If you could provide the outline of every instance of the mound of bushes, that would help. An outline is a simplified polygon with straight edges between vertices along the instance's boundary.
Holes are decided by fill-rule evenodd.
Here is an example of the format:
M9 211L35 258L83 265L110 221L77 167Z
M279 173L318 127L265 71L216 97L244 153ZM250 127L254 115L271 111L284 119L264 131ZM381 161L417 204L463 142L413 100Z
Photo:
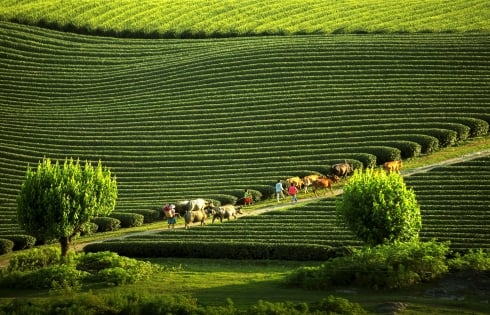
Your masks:
M9 266L0 275L0 288L36 289L79 288L85 283L104 283L108 285L121 285L135 282L142 279L146 279L156 271L163 271L161 267L142 261L120 256L115 253L105 252L82 254L71 253L68 257L61 257L61 250L57 247L37 248L15 255L9 262Z
M383 288L399 288L409 286L434 279L448 272L448 264L446 258L449 252L449 243L423 242L413 242L401 243L390 245L379 245L375 247L366 247L360 250L355 250L352 255L334 258L318 267L307 267L301 268L289 275L286 280L287 284L293 286L298 286L311 289L329 289L335 286L348 285L378 289Z

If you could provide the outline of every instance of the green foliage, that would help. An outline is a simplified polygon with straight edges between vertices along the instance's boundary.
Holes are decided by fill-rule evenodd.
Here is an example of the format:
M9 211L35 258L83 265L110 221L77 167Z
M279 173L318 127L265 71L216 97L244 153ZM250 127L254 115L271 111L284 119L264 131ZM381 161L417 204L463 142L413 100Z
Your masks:
M490 270L490 252L480 249L478 250L471 250L463 255L456 253L454 258L449 259L448 264L451 271L485 271Z
M92 222L95 223L98 227L97 232L101 232L114 231L119 230L121 227L121 221L118 219L110 217L97 217L92 219Z
M358 303L351 302L344 298L330 296L316 303L272 302L261 300L245 309L236 308L230 298L225 306L201 306L195 298L184 296L177 296L165 291L170 288L163 288L164 293L146 292L133 292L99 295L91 292L81 293L71 296L56 296L45 302L34 300L21 300L15 299L0 306L0 314L32 314L45 315L52 314L123 314L144 315L148 314L157 315L177 314L184 315L293 315L310 315L332 315L337 314L362 315L367 314Z
M88 274L87 273L76 269L71 265L62 264L62 265L55 264L42 268L29 271L14 271L4 275L0 280L0 286L4 288L29 289L46 289L64 287L79 287L81 283Z
M36 238L30 235L22 234L11 234L13 235L7 234L9 235L3 235L0 237L7 239L8 239L14 242L14 246L13 250L20 250L30 248L34 246L36 242Z
M121 227L125 228L136 227L143 225L144 220L144 216L140 214L135 213L121 212L114 212L110 214L110 217L114 218L119 220L120 222Z
M60 255L61 251L59 248L51 246L47 247L38 247L30 249L26 251L17 253L9 259L9 264L7 269L9 272L16 271L31 271L36 269L43 268L53 265L60 264L62 260Z
M52 164L50 158L44 158L35 171L31 167L27 168L26 176L17 199L17 205L18 220L21 227L38 238L44 240L52 238L59 239L62 246L62 255L66 254L67 248L71 237L81 232L83 226L96 216L108 214L114 210L117 196L116 182L108 169L103 168L100 161L95 169L88 161L82 168L78 160L66 159L62 166L58 162Z
M413 189L407 189L401 176L395 172L387 174L383 171L372 169L356 170L344 187L342 198L337 203L337 213L340 220L359 238L366 243L372 245L417 239L421 224L420 208L417 203Z
M418 283L435 279L448 271L446 259L449 249L449 243L423 242L410 242L385 245L379 245L373 248L369 247L354 251L353 255L333 258L319 267L307 267L301 268L288 276L286 281L289 285L320 289L328 289L334 286L343 285L354 285L371 288L398 288L410 286Z
M144 279L148 279L154 272L163 270L162 268L145 261L141 261L108 252L81 254L75 254L61 258L59 249L45 248L41 250L37 248L15 255L10 261L7 269L0 279L0 286L4 288L43 288L58 289L79 288L84 283L104 283L108 285L122 285Z
M151 223L157 221L159 218L160 220L160 213L161 211L153 209L135 209L137 210L132 210L129 212L133 213L143 215L144 219L143 222L146 223Z
M328 314L338 314L353 315L357 315L368 314L358 303L354 303L344 298L337 297L330 295L325 298L318 303L311 307L312 311L326 312Z
M12 252L12 251L14 247L14 243L12 240L3 238L0 238L0 254L4 254Z

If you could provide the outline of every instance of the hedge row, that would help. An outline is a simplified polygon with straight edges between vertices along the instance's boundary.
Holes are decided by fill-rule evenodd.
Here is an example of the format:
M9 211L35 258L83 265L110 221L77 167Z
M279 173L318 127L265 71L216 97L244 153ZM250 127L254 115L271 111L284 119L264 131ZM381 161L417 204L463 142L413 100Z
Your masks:
M128 241L116 241L100 243L93 243L84 247L84 252L88 252L111 251L123 256L132 257L183 257L194 258L261 259L296 260L300 261L317 260L319 261L343 255L349 252L350 248L337 248L304 244L266 244L262 243L236 244L225 242L206 242L172 241L168 242L148 241Z

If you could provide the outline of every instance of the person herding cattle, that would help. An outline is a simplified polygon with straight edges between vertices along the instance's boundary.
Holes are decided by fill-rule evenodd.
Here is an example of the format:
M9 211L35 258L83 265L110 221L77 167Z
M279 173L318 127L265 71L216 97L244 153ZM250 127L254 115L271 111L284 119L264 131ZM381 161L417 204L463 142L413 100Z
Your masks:
M275 192L277 200L278 203L281 195L283 199L285 198L284 193L283 194L284 189L280 179L278 179L276 184L275 185Z
M176 216L175 205L171 204L166 204L163 209L165 215L167 219L168 226L169 230L171 227L172 229L175 228L176 220Z
M297 198L298 188L297 188L295 183L291 183L291 184L288 189L288 193L292 198L292 202L297 202Z

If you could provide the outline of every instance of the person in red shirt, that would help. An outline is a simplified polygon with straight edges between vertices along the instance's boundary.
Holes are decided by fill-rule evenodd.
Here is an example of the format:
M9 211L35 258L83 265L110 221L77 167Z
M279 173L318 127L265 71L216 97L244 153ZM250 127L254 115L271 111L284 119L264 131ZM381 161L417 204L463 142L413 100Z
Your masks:
M297 197L298 189L295 184L296 183L292 183L289 187L288 189L288 193L291 197L292 195L292 202L297 202Z

